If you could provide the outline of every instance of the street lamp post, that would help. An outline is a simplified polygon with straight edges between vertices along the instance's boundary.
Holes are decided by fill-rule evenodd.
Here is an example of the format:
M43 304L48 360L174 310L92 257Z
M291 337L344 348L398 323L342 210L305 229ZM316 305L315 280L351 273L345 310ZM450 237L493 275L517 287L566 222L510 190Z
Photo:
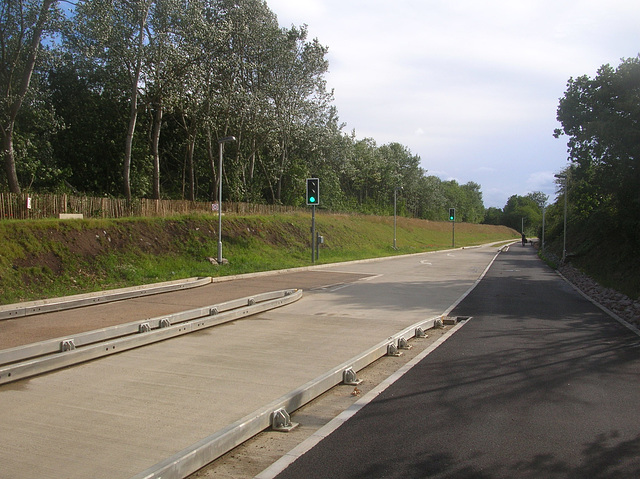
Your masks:
M546 200L544 205L543 203L542 210L542 246L541 246L543 253L545 249L545 224L546 204Z
M219 165L218 174L219 178L218 213L218 241L217 264L223 264L222 249L222 220L221 216L222 208L222 176L223 144L229 142L236 141L236 138L233 136L228 136L218 140L219 146Z
M394 250L397 249L396 244L397 218L397 191L404 188L400 187L395 187L394 190L394 231L393 246Z
M554 175L556 178L564 180L564 224L563 243L563 247L562 262L564 265L566 258L566 249L567 227L567 195L568 179L567 175L563 174L561 175Z

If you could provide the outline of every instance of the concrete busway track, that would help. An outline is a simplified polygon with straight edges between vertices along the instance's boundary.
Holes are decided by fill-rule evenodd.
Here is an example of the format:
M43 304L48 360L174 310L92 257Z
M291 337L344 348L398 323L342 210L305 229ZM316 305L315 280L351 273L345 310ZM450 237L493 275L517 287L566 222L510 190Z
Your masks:
M0 351L0 384L16 381L64 367L128 350L226 323L288 304L301 298L302 290L283 290L258 295L140 321L133 322L78 334L39 342Z
M0 461L5 477L97 477L114 478L147 477L182 477L228 450L265 419L268 426L273 411L279 407L294 408L305 402L316 386L327 389L341 380L345 369L359 370L403 336L413 336L415 325L429 326L429 320L452 307L474 284L496 255L496 248L486 247L392 258L378 261L334 265L308 271L292 271L284 274L243 278L184 291L119 302L48 315L57 326L45 326L59 331L66 319L77 314L86 319L95 316L122 322L158 316L157 312L193 308L206 297L205 305L222 301L225 295L248 296L261 289L305 288L304 297L295 303L237 321L32 378L0 385ZM19 323L31 318L12 319L14 332L20 330Z

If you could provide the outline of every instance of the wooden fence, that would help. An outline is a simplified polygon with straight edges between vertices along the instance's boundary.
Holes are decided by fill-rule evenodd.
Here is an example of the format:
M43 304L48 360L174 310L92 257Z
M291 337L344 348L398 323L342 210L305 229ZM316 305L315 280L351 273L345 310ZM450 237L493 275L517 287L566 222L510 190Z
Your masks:
M217 204L209 202L194 202L182 200L168 200L134 199L129 203L124 199L105 197L97 197L45 194L24 194L0 193L0 220L58 218L62 215L77 214L82 214L84 218L158 217L170 216L196 213L217 215ZM223 213L227 214L231 213L243 215L248 214L270 214L299 211L304 209L294 207L225 202L223 200Z

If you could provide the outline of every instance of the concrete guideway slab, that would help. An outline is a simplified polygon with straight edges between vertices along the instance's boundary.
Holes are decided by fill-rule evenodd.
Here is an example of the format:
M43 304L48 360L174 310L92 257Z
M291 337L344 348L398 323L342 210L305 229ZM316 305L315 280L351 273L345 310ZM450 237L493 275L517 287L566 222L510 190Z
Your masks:
M264 430L273 425L273 412L283 409L287 412L296 410L342 382L346 371L360 370L388 353L390 344L396 347L401 341L414 337L418 328L422 330L433 328L438 320L434 318L414 325L378 344L361 354L348 360L335 368L292 391L208 437L138 474L133 479L181 479L197 471L215 459Z
M338 282L355 281L364 275L358 274L335 273L315 270L309 271L275 272L269 276L254 274L239 277L234 280L224 278L196 288L153 295L147 295L110 303L90 305L85 307L16 318L0 321L0 350L66 336L73 336L81 333L170 314L179 313L184 311L217 303L235 300L241 297L259 294L276 290L293 289L309 290ZM109 295L110 290L103 293Z
M302 298L302 290L285 290L261 294L250 297L209 306L140 322L135 322L80 334L72 337L59 338L6 350L0 350L0 384L11 382L53 370L150 344L229 322L285 305Z
M157 464L322 375L411 325L447 308L471 286L496 253L494 249L455 251L452 256L434 254L428 269L417 257L385 262L382 274L378 265L335 265L333 273L356 274L345 269L354 268L370 281L358 281L335 290L325 288L313 291L300 301L285 308L57 372L0 387L0 424L11 433L0 437L0 461L9 477L60 477L60 470L68 477L130 477Z

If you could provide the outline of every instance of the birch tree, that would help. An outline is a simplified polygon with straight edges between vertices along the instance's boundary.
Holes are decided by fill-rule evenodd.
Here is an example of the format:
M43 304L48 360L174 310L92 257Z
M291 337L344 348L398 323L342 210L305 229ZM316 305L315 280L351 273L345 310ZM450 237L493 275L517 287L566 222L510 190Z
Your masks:
M133 142L139 108L140 91L145 87L142 75L146 59L144 54L148 44L147 27L150 11L153 4L152 0L93 0L79 3L76 9L76 44L85 56L117 77L116 81L124 80L128 92L129 114L122 169L123 179L123 193L129 202L131 199L131 166Z
M32 1L26 0L4 0L0 5L0 88L1 92L0 105L0 126L5 173L10 191L19 194L21 190L17 174L14 147L14 131L15 123L29 89L32 77L41 47L41 38L50 26L57 0Z

